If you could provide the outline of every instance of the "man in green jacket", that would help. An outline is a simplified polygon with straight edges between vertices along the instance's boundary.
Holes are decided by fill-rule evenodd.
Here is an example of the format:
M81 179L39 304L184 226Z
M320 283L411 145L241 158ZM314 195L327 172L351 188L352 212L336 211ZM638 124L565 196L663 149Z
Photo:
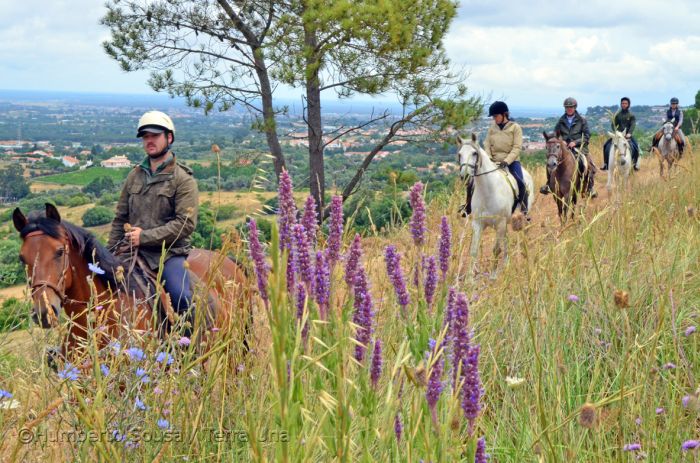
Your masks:
M132 169L125 182L117 207L110 234L108 247L112 249L123 243L138 249L138 253L154 271L158 269L162 253L165 252L162 279L176 311L184 314L189 308L192 298L189 275L185 267L187 256L191 249L191 237L196 225L198 205L198 188L190 169L178 163L170 148L174 140L175 129L171 119L164 113L157 111L148 111L139 120L137 136L142 139L146 157L142 163ZM131 226L125 231L125 223Z
M636 125L636 117L630 110L630 99L627 97L622 97L620 104L620 110L616 112L611 123L612 131L624 131L629 143L631 151L633 164L635 170L639 170L639 166L638 162L639 156L639 148L637 143L633 136ZM605 144L603 150L604 158L604 162L600 170L607 170L609 154L612 143L612 139L608 139Z
M586 158L588 165L588 195L592 198L598 197L594 187L594 177L596 172L596 168L589 155L589 149L590 131L586 119L577 112L577 100L569 96L564 101L565 114L561 116L556 125L554 130L556 136L564 140L570 150L575 153L582 153ZM548 195L551 191L549 187L549 172L548 174L547 183L540 189L540 193Z

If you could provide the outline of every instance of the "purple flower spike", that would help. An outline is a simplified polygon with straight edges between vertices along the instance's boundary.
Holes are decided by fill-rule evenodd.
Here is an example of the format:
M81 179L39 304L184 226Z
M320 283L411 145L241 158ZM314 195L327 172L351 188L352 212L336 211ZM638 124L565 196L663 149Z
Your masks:
M444 358L440 352L439 356L435 359L431 369L430 370L426 394L426 398L434 424L437 425L437 419L436 406L443 389L443 385L442 378L444 370ZM434 346L432 350L432 356L438 356L438 350Z
M361 239L359 234L356 234L346 257L345 280L349 287L353 287L354 283L355 275L357 268L362 256Z
M397 441L398 442L402 441L401 440L402 435L403 431L403 426L400 415L398 412L395 416L394 425L394 430Z
M410 223L410 229L415 245L420 247L424 242L424 237L427 230L425 223L425 207L422 195L423 189L423 185L421 182L417 182L410 190L410 194L409 201L413 211L412 217Z
M267 290L267 276L269 268L265 260L265 255L259 240L259 235L255 219L251 219L248 224L249 234L249 248L251 260L254 262L254 266L259 292L261 297L267 305L269 301Z
M388 275L392 283L396 293L398 301L404 311L410 302L410 298L407 291L403 275L400 265L401 256L396 250L395 245L389 245L385 251L385 261Z
M439 266L441 273L441 281L445 281L449 267L449 262L451 254L451 230L448 222L447 217L443 216L441 220L441 231L439 243L438 254Z
M354 307L353 322L358 326L356 335L356 339L360 344L355 346L355 358L361 363L365 356L365 352L366 348L369 344L372 332L373 304L369 290L369 286L364 269L360 266L357 270L355 277L354 294Z
M477 440L477 446L475 456L475 463L487 463L489 456L486 452L485 440L484 436Z
M434 256L429 256L427 262L427 267L425 283L424 287L425 297L429 310L432 306L433 302L438 279L437 268L436 260Z
M469 315L467 299L465 293L458 293L455 299L451 322L451 326L448 330L452 344L452 354L453 370L452 385L453 389L457 387L459 378L457 378L458 369L462 378L465 374L466 363L469 352L470 344L470 335L468 325Z
M292 229L296 222L296 206L294 202L292 180L288 173L285 169L280 175L279 181L278 206L278 217L280 248L282 250L286 249L291 250L293 242L292 237Z
M296 312L297 319L301 324L303 317L306 299L306 292L305 288L303 284L299 283L297 287L296 294L296 302L297 314ZM309 326L308 320L301 329L302 339L306 341L308 334Z
M309 196L305 204L301 222L307 234L307 240L312 249L316 248L318 224L316 207L316 203L313 197Z
M327 320L330 297L330 268L328 262L322 251L317 251L316 255L315 272L315 281L313 286L314 296L319 308L319 312L322 320Z
M630 452L635 452L641 450L641 444L637 443L631 443L623 446L623 451Z
M370 375L370 379L372 387L376 389L382 370L382 349L381 340L377 339L375 342L371 364Z
M478 368L480 346L477 345L470 348L466 362L463 362L464 380L462 390L462 407L469 424L469 435L473 433L475 421L481 410L480 400L483 393Z
M684 333L686 337L691 335L696 332L696 326L692 325L686 329Z
M293 248L289 252L287 261L286 272L287 292L290 294L294 294L296 286L296 277L297 269L295 259L295 254Z
M313 280L313 270L311 260L311 255L306 233L302 224L296 224L293 228L294 247L295 267L300 276L302 281L310 288Z
M699 448L700 446L700 440L689 440L684 442L683 441L682 447L681 447L683 451L693 450Z
M333 196L331 202L330 208L329 229L329 236L327 244L327 255L329 263L331 267L339 260L340 254L343 231L343 221L342 196Z

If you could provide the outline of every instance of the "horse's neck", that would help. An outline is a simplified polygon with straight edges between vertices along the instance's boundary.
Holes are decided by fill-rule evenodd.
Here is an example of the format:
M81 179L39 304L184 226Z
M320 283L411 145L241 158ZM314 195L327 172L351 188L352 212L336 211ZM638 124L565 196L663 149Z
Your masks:
M483 149L479 148L478 151L480 159L480 168L478 172L476 172L475 183L483 186L495 184L501 176L499 175L490 175L489 173L497 170L497 166L490 158L487 153Z

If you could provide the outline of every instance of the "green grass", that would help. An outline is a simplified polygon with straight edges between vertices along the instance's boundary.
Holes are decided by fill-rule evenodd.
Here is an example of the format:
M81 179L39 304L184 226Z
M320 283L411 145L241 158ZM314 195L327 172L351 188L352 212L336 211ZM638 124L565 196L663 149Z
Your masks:
M270 247L269 305L259 305L252 354L242 358L238 337L220 337L213 347L205 369L194 351L195 342L187 349L177 346L177 336L161 344L150 337L141 342L149 358L136 363L124 354L98 357L111 371L105 378L96 365L77 381L60 381L34 356L0 381L0 388L11 391L22 404L15 421L0 413L0 436L7 436L2 461L34 460L46 455L69 454L75 461L183 461L194 461L472 461L475 438L483 435L493 462L632 462L638 454L622 451L625 444L640 443L648 462L693 462L698 455L681 452L681 442L698 438L698 408L681 406L682 397L694 394L700 372L700 332L685 337L685 329L700 322L700 219L685 206L700 207L700 163L686 163L671 181L635 182L619 203L602 204L562 230L556 218L521 233L510 232L510 262L497 281L470 278L468 248L471 232L456 213L461 194L436 198L428 208L428 242L415 247L406 228L363 238L363 264L369 276L375 314L373 338L383 341L384 366L376 388L369 381L369 359L354 361L353 301L343 280L343 262L333 272L329 320L320 321L315 302L308 300L309 338L302 341L294 300L287 296L283 257L274 241ZM452 394L447 374L433 423L426 401L424 380L436 361L425 357L429 337L440 340L449 285L471 297L469 324L481 349L479 368L484 391L481 414L470 437L458 397ZM438 285L437 303L429 313L420 290L407 281L412 302L403 314L386 275L383 255L386 244L397 244L405 273L436 249L440 216L448 215L453 231L453 255L447 281ZM72 399L34 425L38 433L65 427L110 435L116 428L139 446L132 449L125 441L73 442L20 444L11 433L60 395ZM178 359L170 371L152 360L158 351L168 350ZM585 427L578 417L583 406L594 410L595 420ZM398 414L404 427L401 441L394 435L394 420ZM135 374L137 366L146 369L150 381L143 384ZM170 439L155 423L162 418L169 420ZM627 292L629 305L615 303L615 292ZM519 386L507 383L507 376L523 379ZM147 411L135 407L136 397L147 405ZM98 359L94 345L87 348Z
M113 169L101 167L93 167L82 171L77 171L65 173L57 174L34 178L32 181L44 183L51 183L65 185L85 186L95 179L101 177L110 177L116 182L120 182L125 179L130 169L125 168L121 169Z

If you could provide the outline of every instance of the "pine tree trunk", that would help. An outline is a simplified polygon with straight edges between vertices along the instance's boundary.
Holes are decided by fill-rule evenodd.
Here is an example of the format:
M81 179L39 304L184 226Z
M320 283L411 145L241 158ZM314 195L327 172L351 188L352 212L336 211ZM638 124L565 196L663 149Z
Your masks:
M319 73L320 62L315 52L317 45L317 38L314 31L309 29L305 24L305 42L307 53L306 65L307 73L306 89L307 105L307 116L309 151L310 191L317 205L317 217L320 223L322 216L325 185L323 148L323 140Z
M254 49L253 54L255 58L256 71L260 85L260 90L262 102L262 107L264 126L264 130L268 146L274 159L273 163L276 177L278 180L281 173L286 167L286 163L284 158L276 129L276 123L274 110L272 89L266 65L259 49Z

